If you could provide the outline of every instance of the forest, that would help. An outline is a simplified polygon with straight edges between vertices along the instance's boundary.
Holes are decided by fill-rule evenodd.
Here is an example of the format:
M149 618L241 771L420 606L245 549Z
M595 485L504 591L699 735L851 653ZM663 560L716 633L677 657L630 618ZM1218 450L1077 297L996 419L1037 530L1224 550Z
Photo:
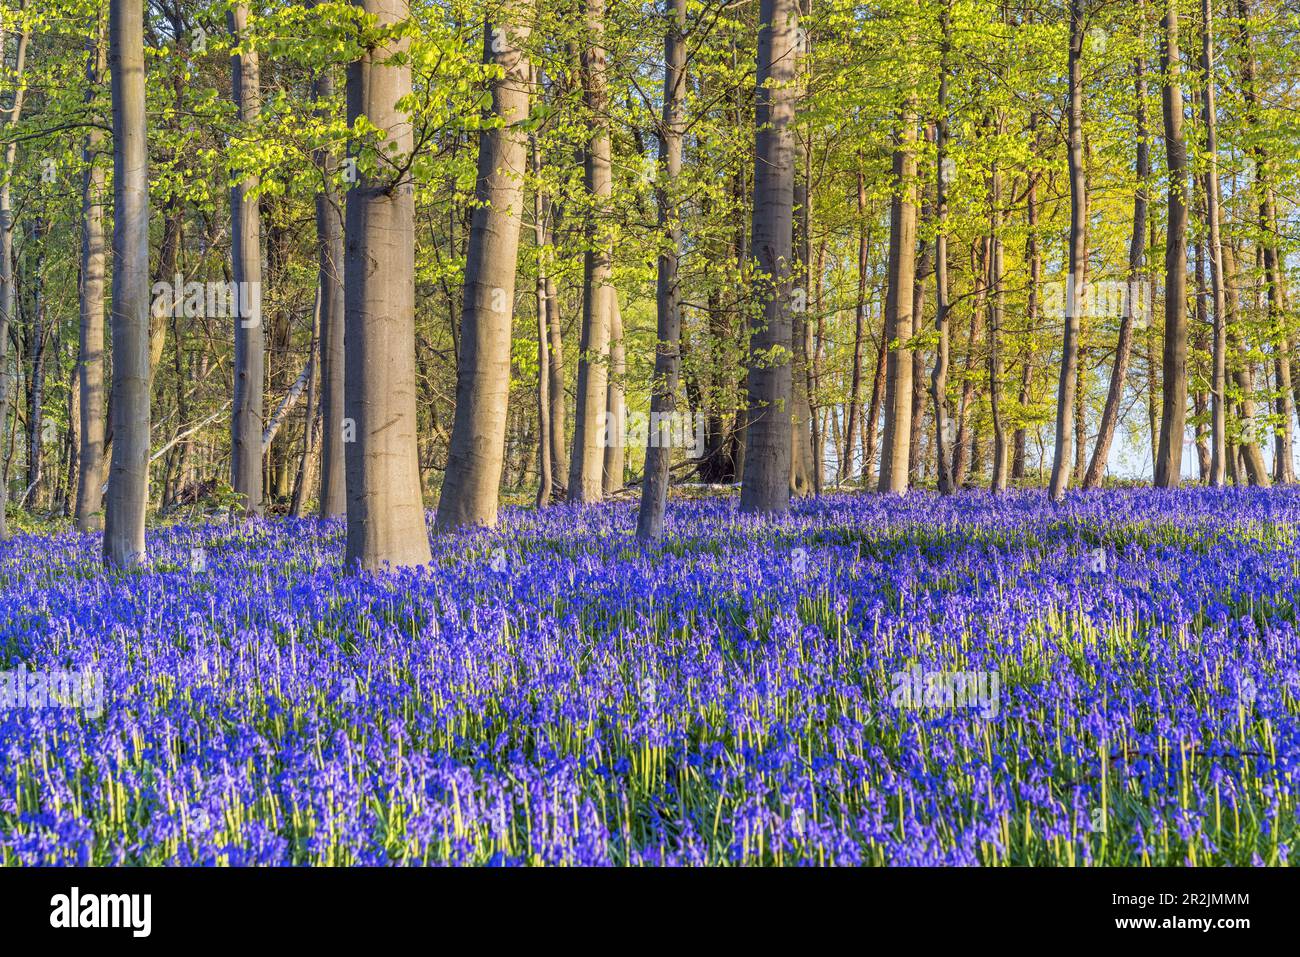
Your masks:
M499 501L547 503L641 496L651 534L668 485L742 485L742 508L779 513L793 497L833 490L1047 486L1052 497L1112 480L1264 486L1294 482L1295 320L1286 294L1295 205L1296 12L1270 0L1040 3L898 0L869 4L488 4L106 4L75 2L4 8L4 176L0 198L1 449L9 509L97 528L118 502L129 556L140 550L143 514L216 503L255 513L343 515L349 444L356 444L359 505L399 527L410 510L438 504L438 528L494 522Z
M1300 486L1295 473L1300 319L1291 292L1300 246L1300 8L1274 0L2 0L0 31L0 746L0 864L754 864L1283 865L1300 830L1295 772L1300 766Z

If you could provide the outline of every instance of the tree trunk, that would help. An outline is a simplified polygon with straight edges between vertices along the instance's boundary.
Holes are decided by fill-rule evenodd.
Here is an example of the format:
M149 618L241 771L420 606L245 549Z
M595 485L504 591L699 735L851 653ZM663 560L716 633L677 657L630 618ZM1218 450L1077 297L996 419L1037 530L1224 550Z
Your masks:
M626 359L621 311L616 290L611 289L610 300L610 321L609 372L607 383L606 420L608 427L605 431L605 437L614 441L606 441L604 446L602 488L603 495L607 497L622 489L624 483L626 428L625 389Z
M570 502L588 503L600 500L603 492L605 421L607 411L611 329L614 289L611 283L611 142L607 111L604 36L605 0L585 0L587 44L581 56L584 98L591 126L585 157L585 180L592 207L587 211L587 250L584 257L584 303L576 390L577 396L568 492Z
M304 415L303 444L289 513L295 518L302 518L305 514L307 497L311 486L315 447L318 439L319 403L318 376L324 291L323 284L324 276L318 276L318 284L315 299L308 364L304 372L307 397Z
M504 22L485 24L484 61L497 67L502 75L492 82L490 112L480 135L476 198L467 253L456 409L445 478L434 523L442 533L464 526L495 526L502 475L510 379L511 337L524 178L527 162L527 135L524 129L529 113L530 66L521 49L528 40L531 3L518 0L504 10Z
M793 136L790 127L795 112L798 8L795 0L761 0L757 62L756 126L752 246L756 276L754 292L763 316L751 335L748 386L749 410L740 506L742 512L782 514L788 511L792 424L792 396L790 290L793 190Z
M347 91L349 127L355 130L361 117L388 139L371 157L375 167L359 173L346 202L345 336L349 358L345 368L345 415L356 432L346 444L347 523L345 567L373 571L389 566L427 565L431 557L421 492L418 456L414 332L414 187L406 161L414 150L411 120L396 104L411 93L411 66L405 56L409 44L405 39L379 43L349 65ZM364 0L363 9L382 29L409 17L407 0Z
M908 489L912 404L912 311L915 270L917 213L916 200L916 115L909 105L899 112L900 129L893 157L894 193L891 200L889 260L885 311L886 368L883 436L878 486L880 492L903 494Z
M1068 68L1069 72L1068 157L1071 198L1071 218L1069 240L1069 269L1061 368L1059 381L1053 465L1049 493L1053 501L1063 501L1070 479L1073 436L1071 432L1077 386L1080 325L1080 308L1083 301L1083 273L1087 257L1086 190L1082 135L1083 111L1082 72L1081 64L1084 40L1084 0L1071 0Z
M44 240L47 232L43 211L37 211L30 221L26 251L36 260L28 281L31 287L31 308L28 335L28 352L31 367L28 379L27 430L27 464L26 487L22 503L36 509L42 500L42 489L44 482L43 461L46 366L47 347L50 333L46 326L46 306L44 289L45 257Z
M936 463L939 491L946 495L956 491L951 465L948 405L947 400L947 378L950 359L950 313L948 281L947 214L947 195L951 177L948 167L948 133L947 100L948 66L951 44L950 5L946 0L940 12L941 46L936 129L936 215L938 222L935 243L936 305L935 321L937 341L935 365L931 377L931 387L934 406ZM1031 283L1031 297L1035 294Z
M551 366L550 362L547 281L546 202L540 185L542 169L541 152L536 135L530 135L530 152L532 171L537 180L533 198L534 240L536 259L536 274L534 288L536 319L538 367L537 394L539 434L538 448L539 456L538 489L534 504L539 508L551 503L553 496L554 467L552 459L555 443L551 434L552 423ZM539 70L534 76L536 88L541 88L541 75Z
M957 411L953 448L952 472L954 485L957 489L963 488L972 463L974 444L971 437L971 418L975 403L975 370L977 363L976 353L984 332L984 299L987 294L989 268L991 259L987 235L977 244L971 243L971 270L973 278L973 303L969 335L964 362L961 394Z
M144 14L142 0L110 0L110 65L114 136L114 216L111 326L114 351L111 406L114 440L105 506L104 561L109 567L136 568L146 561L145 526L149 476L151 413L149 242L149 198L144 44Z
M5 148L4 168L0 178L0 455L6 444L9 412L17 370L12 371L9 353L10 330L17 301L13 268L13 241L14 217L11 202L11 181L17 157L17 140L10 137ZM28 0L23 0L20 9L22 28L17 38L13 73L14 87L8 105L6 121L7 132L14 130L21 119L25 97L26 56L31 31L27 23ZM0 469L0 541L8 537L7 514L8 488L7 457L4 467ZM16 435L17 422L13 428Z
M1173 488L1180 483L1183 445L1186 427L1187 382L1186 261L1187 245L1187 163L1183 129L1183 101L1179 78L1178 11L1177 0L1166 0L1162 39L1163 105L1169 189L1165 270L1165 325L1162 361L1163 385L1159 446L1154 481L1156 487Z
M842 484L852 478L854 449L858 438L857 431L861 405L863 361L863 347L868 301L868 278L870 239L867 217L865 175L860 169L857 174L858 247L857 266L857 298L855 312L854 339L849 401L843 433L844 439L844 455L838 459L838 483ZM864 159L859 152L860 162ZM866 465L864 460L863 468L865 473Z
M78 530L85 532L98 530L102 525L100 482L104 449L104 295L105 291L104 204L105 172L98 155L103 146L104 132L92 126L87 135L83 154L86 167L83 177L80 290L80 320L78 373L80 428L79 466L75 513ZM93 102L94 92L101 84L106 66L106 51L102 31L90 45L87 62L87 102Z
M929 395L926 382L926 358L922 349L914 347L912 369L912 410L909 443L909 485L917 486L924 479L925 465L922 459L922 443L924 432L924 421ZM923 333L927 283L934 271L934 246L921 240L913 288L912 313L912 336L914 340ZM928 188L922 194L920 221L926 228L930 227L934 212ZM928 123L926 131L926 143L934 143L934 123Z
M1266 489L1270 484L1269 476L1255 433L1256 404L1254 397L1254 380L1249 358L1236 330L1236 321L1241 313L1238 291L1237 257L1231 243L1223 243L1221 249L1223 258L1226 320L1231 351L1239 360L1234 371L1235 384L1242 397L1239 448L1243 470L1252 485Z
M247 176L231 188L232 273L234 285L233 301L235 318L234 398L232 416L231 484L246 515L260 514L263 507L263 478L261 445L265 364L261 301L262 264L260 230L261 219L258 200L248 196L259 184L256 176ZM232 93L240 124L248 135L260 114L259 63L256 51L245 51L231 55ZM247 41L248 6L240 3L228 12L228 26L235 44Z
M1133 224L1130 238L1124 314L1121 319L1115 357L1096 443L1082 484L1086 490L1100 487L1105 471L1122 401L1139 309L1149 309L1151 304L1142 307L1142 272L1144 264L1149 197L1146 185L1151 175L1150 148L1146 102L1147 93L1144 21L1146 3L1142 1L1139 33L1139 51L1134 61L1135 95L1136 152Z
M1208 254L1214 310L1211 393L1211 461L1208 481L1212 487L1223 487L1226 477L1226 334L1225 299L1222 270L1222 247L1220 235L1220 189L1217 160L1217 119L1215 103L1213 13L1213 0L1202 0L1203 21L1201 66L1204 76L1202 110L1206 141L1204 184L1206 214L1208 223Z
M680 352L681 316L678 283L678 258L683 236L680 218L675 214L678 198L676 191L682 167L683 126L685 121L686 0L667 0L666 9L664 98L659 151L663 165L656 192L659 230L667 233L669 243L658 258L657 293L657 346L651 396L651 415L647 438L645 474L636 534L642 541L655 541L663 536L668 489L671 448L663 439L656 424L675 413L681 363Z
M1033 342L1039 319L1042 264L1038 228L1039 217L1038 192L1038 174L1031 171L1026 192L1026 227L1027 233L1025 254L1029 275L1025 322L1030 334L1026 339L1022 363L1019 400L1022 410L1028 407L1031 400L1035 356ZM1027 429L1023 424L1015 429L1012 474L1013 479L1022 480L1026 478L1026 451ZM1031 115L1030 128L1037 132L1037 115Z
M318 511L322 518L342 516L346 510L345 455L344 443L345 360L344 339L344 243L341 199L334 181L338 163L328 147L316 152L315 161L322 172L324 187L315 195L315 214L318 268L320 329L319 333L321 440L321 479ZM327 67L316 76L312 87L321 120L328 119L335 87L332 72Z

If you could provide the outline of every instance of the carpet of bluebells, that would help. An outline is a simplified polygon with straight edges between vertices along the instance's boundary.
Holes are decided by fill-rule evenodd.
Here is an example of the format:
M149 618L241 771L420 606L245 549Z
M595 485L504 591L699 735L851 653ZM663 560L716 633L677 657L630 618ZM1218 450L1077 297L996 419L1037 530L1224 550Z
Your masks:
M434 540L431 567L371 577L343 573L341 524L285 520L172 526L150 531L150 570L120 576L100 569L96 535L18 536L0 546L0 669L81 669L103 673L103 709L11 707L0 712L0 863L146 864L1286 864L1299 831L1296 776L1300 771L1300 489L1091 492L1053 508L1041 493L830 497L797 503L788 519L769 523L738 514L733 498L672 504L666 542L648 550L635 542L632 505L507 510L498 529ZM896 699L897 674L996 672L996 709Z

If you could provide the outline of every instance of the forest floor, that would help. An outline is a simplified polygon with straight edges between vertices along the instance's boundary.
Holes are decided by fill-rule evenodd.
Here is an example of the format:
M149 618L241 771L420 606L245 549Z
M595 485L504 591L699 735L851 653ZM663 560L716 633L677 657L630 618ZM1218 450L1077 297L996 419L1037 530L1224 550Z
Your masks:
M790 517L770 523L739 515L731 497L672 503L665 542L649 549L634 541L635 505L506 510L499 528L434 540L431 567L366 578L342 572L342 524L274 519L243 525L181 523L150 531L151 568L126 575L101 570L97 535L18 533L0 551L0 863L790 863L1285 864L1297 835L1300 756L1300 490L1119 490L1074 495L1056 508L1039 492L835 496L797 502Z

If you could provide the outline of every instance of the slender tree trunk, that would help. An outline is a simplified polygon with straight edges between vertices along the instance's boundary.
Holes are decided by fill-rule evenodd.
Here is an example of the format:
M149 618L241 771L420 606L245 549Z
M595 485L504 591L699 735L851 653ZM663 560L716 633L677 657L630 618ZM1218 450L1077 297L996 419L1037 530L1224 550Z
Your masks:
M916 115L910 105L899 112L900 129L893 157L893 179L895 191L891 201L889 263L885 311L887 359L885 384L884 427L878 491L902 494L908 489L912 404L912 311L915 270L917 216L916 195Z
M564 378L562 326L559 297L553 276L548 275L546 279L547 313L549 344L548 360L549 364L550 422L549 434L551 439L552 489L553 499L561 499L566 495L569 466L568 447L566 443L566 399ZM553 246L548 228L547 247Z
M1256 409L1253 371L1237 330L1236 321L1240 314L1237 260L1232 244L1228 242L1221 245L1223 261L1227 327L1231 351L1238 359L1234 373L1235 384L1242 397L1241 404L1239 450L1241 458L1240 478L1242 473L1257 487L1267 488L1270 484L1269 475L1256 436Z
M1154 483L1157 487L1172 488L1180 483L1183 445L1186 428L1187 376L1186 260L1187 246L1187 170L1186 147L1183 134L1183 99L1179 81L1178 0L1166 0L1162 39L1163 104L1169 189L1165 273L1165 324L1163 358L1163 386L1159 446Z
M678 182L681 173L686 84L686 0L666 0L664 100L659 151L663 165L657 189L658 227L668 235L668 243L658 258L657 293L657 346L651 396L651 416L647 442L645 473L636 534L642 541L653 541L663 536L669 480L671 449L662 439L657 423L674 414L680 374L681 313L678 286L678 260L683 236L680 218L675 214Z
M598 502L603 492L604 454L603 446L608 424L601 421L607 416L610 345L614 288L611 283L611 140L608 120L604 38L605 0L584 0L587 42L581 57L585 104L589 113L590 132L585 157L585 183L591 202L587 225L588 248L584 258L584 301L577 383L577 399L568 491L570 502Z
M17 301L13 268L13 241L14 217L11 201L11 182L17 158L17 140L10 137L5 147L4 167L0 181L0 451L8 442L7 430L11 400L16 380L16 358L11 362L9 351L11 328ZM23 0L20 9L22 27L17 36L13 74L15 86L10 96L5 120L6 132L14 130L21 119L26 91L26 58L31 30L26 20L29 5L28 0ZM0 540L7 538L8 456L0 470ZM15 420L14 435L18 431Z
M823 495L825 482L826 446L825 414L822 407L820 390L824 355L825 333L825 320L823 307L822 280L825 265L827 241L824 237L819 244L813 279L812 299L815 304L816 323L813 327L813 346L811 350L810 381L809 385L812 426L814 495Z
M554 471L552 456L555 444L551 434L552 421L551 368L550 363L547 282L546 202L540 185L542 169L541 152L536 135L530 135L530 151L532 171L538 182L533 198L534 240L536 259L536 272L534 292L536 316L538 368L537 391L539 435L538 446L539 455L538 488L535 504L539 508L552 502ZM540 71L533 75L540 90Z
M328 148L321 147L314 158L322 174L324 186L315 196L315 216L318 268L320 329L319 334L321 441L321 473L318 511L322 518L343 516L346 510L346 483L344 437L345 369L344 328L344 248L342 202L334 178L338 166L337 159ZM327 67L314 77L313 92L319 117L324 121L329 116L335 87L332 71Z
M757 64L756 130L752 248L757 277L754 286L757 304L761 304L762 319L751 335L748 386L749 411L740 506L742 512L782 514L788 511L792 423L792 397L790 293L793 190L793 135L791 130L796 100L796 48L799 16L796 0L761 0Z
M31 219L28 233L27 252L36 261L27 282L31 288L31 305L28 340L28 352L31 368L28 380L27 434L27 483L22 504L34 509L41 503L44 482L43 461L46 367L47 348L50 332L47 328L44 280L46 258L44 240L47 232L43 212L39 211Z
M104 560L109 567L134 568L146 562L145 519L148 493L151 417L149 242L149 198L144 51L143 47L144 15L142 0L110 0L110 66L114 133L114 216L111 326L114 353L111 402L114 438L105 507Z
M408 40L388 40L371 48L349 66L347 89L349 127L357 131L360 118L386 135L386 149L376 149L371 157L376 168L360 172L347 198L345 229L345 335L349 357L345 369L345 415L356 434L346 447L347 527L345 567L368 570L428 564L430 551L419 475L414 334L414 189L407 161L414 147L411 120L396 104L411 93L411 69L407 55ZM409 17L407 0L364 0L363 9L382 29Z
M1086 192L1082 132L1083 115L1082 58L1084 39L1084 0L1071 0L1068 68L1069 73L1068 159L1071 193L1071 213L1068 287L1058 397L1053 464L1049 493L1053 501L1063 501L1070 477L1072 448L1071 428L1077 394L1080 310L1083 300L1083 273L1087 257L1086 218Z
M81 393L81 445L77 487L77 528L83 532L97 531L103 523L99 479L104 457L104 169L99 160L99 151L103 150L104 132L93 125L86 135L85 159L86 171L82 178L81 330L79 334L78 388ZM103 34L90 43L86 63L86 100L92 101L107 68Z
M78 530L85 532L97 530L102 526L100 479L104 449L104 294L105 290L104 203L105 171L99 159L104 137L103 130L92 126L87 134L83 155L86 168L83 175L81 248L79 353L78 370L80 429L79 469L75 513ZM102 31L88 47L86 102L93 102L94 92L102 83L106 65L105 43Z
M792 338L792 408L791 495L804 496L816 493L815 467L811 427L812 421L809 364L809 327L807 316L812 278L811 208L812 204L812 144L810 132L805 131L802 141L802 169L796 180L794 191L794 250L799 272L791 314ZM802 59L799 70L801 78L807 74ZM805 49L800 49L801 58L809 52Z
M257 176L247 176L231 188L232 273L234 282L235 344L235 382L232 421L232 447L231 484L246 515L260 514L263 507L263 476L261 446L265 365L261 301L261 220L258 200L249 196L259 186ZM258 54L253 50L231 54L233 98L241 125L249 132L260 116L260 88ZM228 25L235 44L247 42L248 6L239 3L228 12Z
M993 455L990 489L996 494L1007 489L1009 466L1009 446L1004 418L1003 399L1003 362L1001 350L1005 296L1003 289L1004 280L1002 226L1002 201L1001 172L995 162L990 174L990 238L991 250L989 308L990 343L989 354L990 402L993 431ZM1002 123L999 118L998 133L1002 134Z
M984 303L988 287L988 276L991 257L987 235L977 244L971 244L971 270L973 277L973 301L970 328L963 368L962 388L957 411L953 450L952 470L954 487L963 488L972 463L975 444L972 437L971 419L976 401L975 388L975 370L977 366L977 351L984 334Z
M1222 247L1220 235L1220 189L1217 159L1217 119L1215 103L1213 0L1202 0L1203 21L1201 66L1204 76L1202 111L1206 142L1204 185L1208 226L1208 255L1214 308L1211 393L1211 461L1208 481L1212 487L1223 487L1226 479L1226 310L1222 271Z
M625 388L626 360L621 311L615 289L610 291L610 324L609 373L607 383L606 420L608 425L604 436L615 440L605 442L604 448L602 489L604 496L608 497L622 488L624 483L626 428Z
M947 196L951 178L948 150L948 136L949 122L947 112L948 66L951 44L950 5L946 0L940 12L940 25L942 34L936 124L936 214L938 222L935 244L936 306L935 320L937 341L935 365L931 377L931 386L935 412L935 444L939 491L946 495L956 491L951 465L947 381L950 358L950 311L948 281L947 212Z
M307 396L304 417L303 446L292 496L290 512L293 518L302 518L305 514L307 498L313 482L312 473L318 436L319 416L319 391L317 385L320 354L324 291L323 282L325 277L318 274L318 283L313 312L313 319L308 364L305 370Z
M1096 443L1082 484L1085 489L1100 488L1119 415L1132 349L1135 328L1139 318L1145 318L1150 305L1143 306L1142 272L1144 264L1149 199L1147 184L1151 175L1150 148L1146 103L1147 93L1144 20L1146 4L1143 0L1139 31L1139 51L1134 61L1135 97L1136 150L1133 224L1130 238L1124 314L1121 319L1115 357Z
M926 469L922 457L922 445L925 415L929 394L927 386L926 357L922 348L914 348L912 368L912 400L911 429L909 439L909 485L916 486L923 480ZM924 319L927 283L934 271L934 246L922 239L914 280L912 303L912 337L915 342L924 331ZM928 229L932 223L934 211L927 186L922 191L920 225ZM926 143L932 144L935 136L934 125L931 121L926 128Z
M1038 232L1039 213L1038 196L1038 174L1030 172L1026 195L1026 226L1027 232L1025 256L1029 271L1029 288L1027 294L1025 324L1029 333L1026 337L1021 373L1019 402L1022 409L1027 408L1031 400L1035 358L1033 344L1039 318L1042 263ZM1012 479L1023 480L1026 476L1026 451L1027 429L1022 425L1015 430L1012 475ZM1037 117L1033 114L1030 121L1031 129L1037 129Z
M857 443L857 430L862 398L863 348L868 302L868 282L870 238L867 217L865 175L860 169L857 176L858 247L857 266L857 297L855 311L854 340L849 401L843 433L844 439L844 454L838 461L838 481L841 485L852 477L854 448Z
M456 410L446 473L435 521L439 532L475 525L495 526L501 485L510 380L511 337L519 239L528 148L525 126L529 113L529 85L531 68L521 48L528 40L531 2L515 0L499 24L485 24L484 61L498 67L502 76L493 82L490 114L480 134L476 199L467 255Z

